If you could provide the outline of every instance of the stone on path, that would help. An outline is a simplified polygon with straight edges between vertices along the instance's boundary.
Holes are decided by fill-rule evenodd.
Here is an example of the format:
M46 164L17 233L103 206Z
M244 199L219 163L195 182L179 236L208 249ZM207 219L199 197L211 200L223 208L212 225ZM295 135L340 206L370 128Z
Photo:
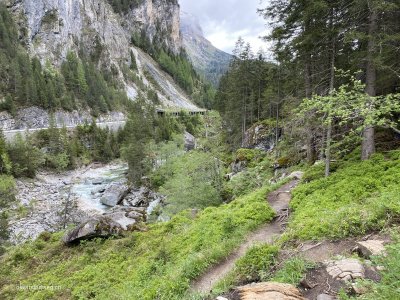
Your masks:
M350 281L355 279L364 278L365 276L365 270L363 266L359 260L355 259L340 259L342 260L328 262L326 270L334 279L346 281Z
M321 294L317 296L317 300L335 300L335 298L333 296L325 294Z
M370 256L381 255L385 253L384 241L380 240L368 240L366 241L362 241L357 243L359 250L364 257L369 258Z
M241 300L263 300L267 299L282 300L305 300L298 289L292 285L288 284L279 283L271 282L260 283L252 284L244 286L237 288L239 292Z

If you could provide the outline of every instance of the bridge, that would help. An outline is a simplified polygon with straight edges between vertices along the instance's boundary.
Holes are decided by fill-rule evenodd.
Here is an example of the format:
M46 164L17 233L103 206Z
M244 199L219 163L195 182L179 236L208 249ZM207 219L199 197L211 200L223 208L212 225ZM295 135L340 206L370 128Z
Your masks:
M207 110L205 109L191 110L183 110L185 109L179 110L167 109L157 108L156 111L157 115L162 116L168 115L171 116L177 117L181 115L182 113L186 113L193 116L194 115L205 115L207 112Z

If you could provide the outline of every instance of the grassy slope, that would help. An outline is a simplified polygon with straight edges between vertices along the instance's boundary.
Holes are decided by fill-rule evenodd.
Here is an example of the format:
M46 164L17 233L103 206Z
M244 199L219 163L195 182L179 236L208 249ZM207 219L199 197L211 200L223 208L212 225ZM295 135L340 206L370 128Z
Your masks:
M367 161L360 162L354 161L343 162L329 178L321 178L299 186L294 192L291 206L294 211L289 227L289 235L293 238L305 240L310 239L337 238L356 235L360 235L372 230L379 230L400 216L400 151L389 152L386 156L377 154Z
M61 234L43 236L36 241L16 248L7 253L0 265L0 299L36 299L65 298L86 299L90 298L105 299L182 299L186 293L191 279L195 278L211 264L226 256L230 251L242 241L245 234L273 218L274 213L265 200L266 195L273 187L264 187L248 195L241 197L229 204L213 208L208 208L193 217L190 212L184 212L174 217L170 222L152 225L147 232L133 233L122 239L86 242L76 247L67 248L60 243ZM36 285L48 285L61 286L60 290L46 290L30 291L17 289L18 283L25 286Z
M15 249L8 253L0 267L0 286L4 286L0 292L0 298L35 299L54 298L143 299L184 299L191 279L195 278L214 262L224 257L243 240L244 235L261 224L271 220L273 213L265 201L265 196L272 187L264 187L229 204L206 209L193 218L189 211L176 216L169 223L152 225L147 232L130 234L124 239L87 242L73 248L64 247L59 241L60 234L53 235L49 241L42 239ZM278 245L287 240L323 239L359 235L371 230L379 230L400 217L400 151L395 151L385 155L377 154L369 162L345 161L338 165L330 178L321 178L322 168L317 166L310 169L306 177L308 183L304 183L295 190L292 204L293 212L286 235L279 241ZM267 280L272 275L268 273L278 250L275 246L257 247L241 260L235 273L228 284L252 278ZM279 281L295 283L305 270L304 261L289 261L280 273L275 274ZM13 286L20 281L24 285L37 284L62 286L61 291L19 291ZM376 288L389 290L396 275L388 274L389 279ZM398 262L389 261L396 266Z
M258 246L248 252L237 264L235 270L217 285L217 291L221 293L236 285L251 281L266 281L270 280L298 285L306 270L313 265L299 258L292 258L279 267L275 274L271 273L271 267L276 263L275 259L281 245L287 241L316 240L364 235L367 231L380 230L393 223L397 223L400 216L400 151L393 151L385 155L377 154L371 160L363 162L355 160L344 161L335 166L335 172L328 178L323 177L324 172L323 165L309 168L305 175L305 181L294 190L291 204L293 211L287 231L275 245ZM389 255L378 263L388 267L382 273L383 281L378 284L373 284L371 293L361 299L391 299L400 292L400 279L398 271L400 267L400 254L393 254L400 249L400 242L389 247Z

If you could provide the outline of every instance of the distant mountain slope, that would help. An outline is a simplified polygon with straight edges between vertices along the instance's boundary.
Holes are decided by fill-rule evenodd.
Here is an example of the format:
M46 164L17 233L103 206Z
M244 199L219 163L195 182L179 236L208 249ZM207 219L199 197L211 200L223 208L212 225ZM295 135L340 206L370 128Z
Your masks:
M185 12L181 12L181 24L180 24L183 41L183 45L189 57L197 71L215 86L218 85L219 79L227 70L232 57L231 55L220 50L213 46L204 36L203 31L196 17Z

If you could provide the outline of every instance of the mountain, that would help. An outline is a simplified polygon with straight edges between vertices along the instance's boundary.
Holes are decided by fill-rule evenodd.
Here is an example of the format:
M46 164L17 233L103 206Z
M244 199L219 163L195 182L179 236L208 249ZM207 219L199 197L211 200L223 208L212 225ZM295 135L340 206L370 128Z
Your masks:
M202 29L197 19L194 15L185 12L181 12L181 22L180 27L183 40L183 45L191 61L198 73L211 82L214 86L218 85L220 77L228 70L229 65L232 55L218 49L209 41L205 38Z
M8 57L2 72L9 72L0 78L16 77L0 83L0 103L10 99L16 109L36 106L48 110L65 110L88 111L95 115L115 110L124 110L120 103L129 100L122 100L118 93L125 92L127 99L143 98L162 108L195 110L199 109L191 100L191 91L181 84L177 84L177 76L159 64L160 53L168 53L167 61L175 61L182 49L182 39L180 31L180 8L177 0L92 0L70 1L48 0L0 0L0 4L11 13L14 21L6 23L7 34L2 36L10 37L12 41L6 44L0 45L0 49ZM17 82L25 94L18 95L10 82ZM86 80L83 85L85 92L80 92L75 83L81 79ZM48 95L40 95L44 87L52 92ZM9 124L14 113L9 109L10 114L6 118ZM63 105L66 96L71 104ZM28 74L26 81L20 74ZM54 98L54 88L56 97L54 103L50 103ZM15 31L10 23L16 23ZM23 68L29 64L28 71ZM68 78L75 74L75 78Z

